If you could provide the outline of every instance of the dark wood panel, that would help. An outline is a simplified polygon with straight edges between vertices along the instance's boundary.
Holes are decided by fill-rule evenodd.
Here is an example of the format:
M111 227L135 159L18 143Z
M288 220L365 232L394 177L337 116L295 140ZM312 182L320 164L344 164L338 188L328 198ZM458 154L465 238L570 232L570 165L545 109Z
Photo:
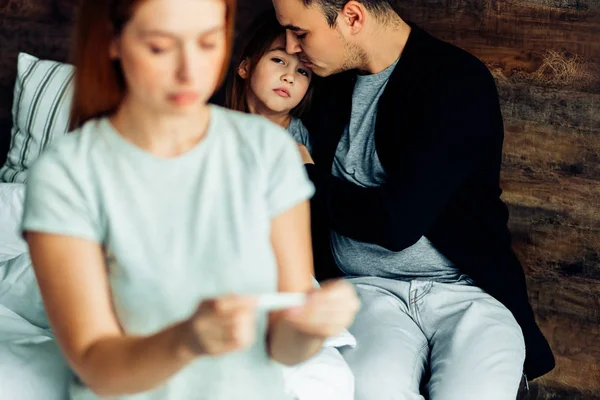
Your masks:
M600 57L599 26L600 8L596 0L578 0L579 7L552 7L548 4L565 4L569 2L556 0L552 2L543 0L518 1L514 0L396 0L397 7L402 16L420 23L429 30L439 36L463 47L472 49L490 47L528 49L541 51L551 49L562 50L588 57Z

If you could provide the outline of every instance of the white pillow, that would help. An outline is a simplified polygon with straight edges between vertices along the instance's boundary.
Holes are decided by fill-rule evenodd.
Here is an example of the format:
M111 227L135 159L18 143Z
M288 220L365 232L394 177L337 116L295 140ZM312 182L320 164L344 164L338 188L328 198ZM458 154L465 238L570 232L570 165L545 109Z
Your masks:
M25 53L20 53L18 58L17 75L12 112L13 125L11 133L11 143L6 162L0 170L0 182L24 183L27 179L27 171L46 146L56 138L63 135L68 131L70 108L72 98L74 67L70 65L48 60L42 60Z
M20 255L27 251L27 246L20 233L20 226L23 213L23 209L25 192L25 184L20 184L0 183L0 262L7 261Z

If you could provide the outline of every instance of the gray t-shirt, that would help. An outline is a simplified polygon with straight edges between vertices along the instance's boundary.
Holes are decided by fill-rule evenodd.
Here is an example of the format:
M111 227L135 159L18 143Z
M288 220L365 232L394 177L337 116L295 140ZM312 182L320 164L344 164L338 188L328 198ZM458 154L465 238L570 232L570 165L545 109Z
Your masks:
M305 146L310 154L312 154L312 146L310 140L309 132L300 119L296 118L292 118L290 124L288 125L287 130L291 135L295 141Z
M101 244L105 250L105 259L115 313L125 332L132 335L149 335L190 316L203 299L230 293L257 294L277 291L277 265L270 239L271 219L313 195L314 188L307 177L295 144L285 131L263 118L211 106L210 124L205 138L185 154L172 158L160 158L130 143L117 133L107 118L90 121L75 133L67 135L42 155L30 172L22 230L47 232L84 238ZM257 324L258 340L250 349L223 356L200 358L183 369L162 386L146 393L117 398L131 400L187 399L218 400L244 399L259 400L285 400L282 367L268 357L266 346L267 314L260 313ZM75 380L71 388L71 398L79 400L98 398L90 391Z
M378 102L398 61L381 72L376 74L358 76L353 92L351 117L337 148L332 169L333 175L362 187L378 187L386 183L386 174L377 155L374 136ZM450 261L437 251L427 238L423 237L414 245L400 252L393 252L375 244L359 242L332 231L331 238L333 253L338 266L347 274L353 276L378 276L403 280L424 279L445 282L453 282L460 278L461 273Z

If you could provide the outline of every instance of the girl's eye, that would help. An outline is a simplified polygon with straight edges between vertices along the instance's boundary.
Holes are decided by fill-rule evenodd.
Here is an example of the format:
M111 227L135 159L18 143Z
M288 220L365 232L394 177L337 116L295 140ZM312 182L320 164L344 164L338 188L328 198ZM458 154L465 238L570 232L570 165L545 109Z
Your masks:
M279 64L284 64L284 61L280 58L275 57L271 59L273 60L272 61Z
M309 75L308 71L307 71L303 69L298 69L298 72L303 75L307 77L309 77Z
M300 34L296 34L296 37L301 40L305 38L307 34L308 33L302 33Z

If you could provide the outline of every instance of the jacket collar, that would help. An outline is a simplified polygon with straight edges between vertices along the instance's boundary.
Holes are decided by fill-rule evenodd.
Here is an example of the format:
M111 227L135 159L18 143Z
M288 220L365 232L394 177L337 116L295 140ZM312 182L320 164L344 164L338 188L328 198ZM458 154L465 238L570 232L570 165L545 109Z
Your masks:
M407 22L411 29L408 39L390 78L391 86L395 86L394 83L406 76L413 76L423 70L423 67L427 64L427 60L431 54L430 50L436 39L412 22ZM357 72L355 69L341 73L337 78L342 81L355 83ZM335 79L334 75L332 78Z

